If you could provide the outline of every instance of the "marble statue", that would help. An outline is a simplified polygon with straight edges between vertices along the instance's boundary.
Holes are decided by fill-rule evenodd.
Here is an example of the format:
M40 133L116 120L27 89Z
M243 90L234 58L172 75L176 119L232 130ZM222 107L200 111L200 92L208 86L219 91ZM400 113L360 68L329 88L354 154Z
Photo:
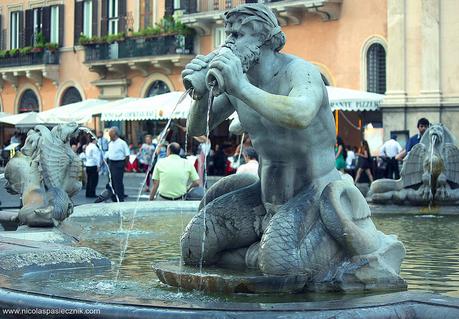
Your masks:
M371 186L369 196L373 203L390 204L399 204L426 205L430 203L440 204L450 204L459 200L459 150L456 146L454 137L444 125L440 124L432 124L421 138L420 142L412 148L403 164L399 180L384 179L376 180Z
M63 220L73 212L73 204L70 198L81 189L82 184L79 178L82 167L81 160L71 149L69 144L70 138L78 131L78 125L74 123L56 125L51 131L44 126L40 125L29 131L23 147L8 163L5 168L6 190L12 194L21 194L23 207L19 210L18 219L21 224L37 227L53 227L55 223Z
M260 158L259 178L245 175L235 175L224 178L211 187L201 203L200 209L187 226L181 239L182 257L185 264L198 266L202 262L203 266L217 265L223 267L254 268L269 276L305 275L308 279L303 285L312 286L326 282L336 290L346 290L348 286L357 284L366 289L372 285L399 285L404 282L399 276L400 266L405 254L405 246L394 236L388 236L377 230L370 217L371 213L365 199L354 185L335 169L335 126L325 86L317 69L310 63L297 57L279 52L287 41L273 12L264 4L245 4L227 11L224 16L227 38L223 47L206 56L198 56L190 62L182 73L185 85L194 89L192 96L195 100L188 119L188 133L194 136L206 134L208 117L211 130L236 110L243 130L248 133ZM216 96L208 116L208 94Z

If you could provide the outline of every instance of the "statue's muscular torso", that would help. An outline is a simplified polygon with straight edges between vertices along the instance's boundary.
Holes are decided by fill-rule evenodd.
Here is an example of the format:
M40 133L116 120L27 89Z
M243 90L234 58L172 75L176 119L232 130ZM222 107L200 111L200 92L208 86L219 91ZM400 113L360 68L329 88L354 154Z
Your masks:
M305 128L292 128L278 125L264 118L240 100L233 97L229 98L238 113L240 121L244 129L250 135L253 145L261 157L261 167L260 174L262 185L262 202L279 205L285 203L307 185L319 178L335 171L334 149L335 141L335 128L332 114L330 110L325 86L321 83L310 83L310 85L320 85L324 92L324 97L319 110L311 124ZM295 71L295 63L307 63L312 72L317 72L311 64L292 56L282 55L285 65L269 82L264 79L264 85L253 83L261 89L272 94L288 96L291 90L290 74Z

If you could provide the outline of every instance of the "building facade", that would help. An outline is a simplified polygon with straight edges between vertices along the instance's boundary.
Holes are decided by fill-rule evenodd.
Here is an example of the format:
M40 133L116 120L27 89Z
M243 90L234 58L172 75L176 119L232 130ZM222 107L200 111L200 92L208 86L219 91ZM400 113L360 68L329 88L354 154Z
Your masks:
M184 90L179 73L195 54L207 54L219 46L225 39L222 16L223 11L240 4L243 0L0 0L0 49L0 105L3 112L18 113L32 110L41 111L83 99L95 98L114 99L125 97L144 97L171 91ZM288 40L283 52L294 54L314 63L319 69L326 84L336 86L387 94L382 110L377 112L348 112L338 115L339 131L345 141L358 141L360 137L359 127L371 122L375 126L384 126L386 137L394 130L409 130L413 135L418 117L425 116L434 122L443 121L459 138L459 84L458 77L459 61L455 57L459 44L453 36L459 32L459 23L454 14L459 11L459 1L453 0L282 0L265 2L274 9ZM194 34L182 33L177 28L155 27L171 15L193 30Z
M459 21L455 15L459 10L459 1L453 0L424 0L420 1L402 0L387 0L387 41L389 49L387 56L387 90L382 111L386 137L393 130L407 129L412 134L417 133L416 126L417 120L421 117L426 117L432 122L440 122L445 124L458 139L459 137L459 60L457 56L459 45L457 38L459 31Z
M154 1L98 0L27 0L23 1L11 0L1 0L0 5L1 46L0 57L1 112L18 113L30 111L42 111L81 100L95 98L115 100L125 97L143 97L183 89L180 78L180 73L184 66L194 55L192 37L179 34L170 24L168 30L156 29L151 32L139 32L161 21L164 15L164 5Z

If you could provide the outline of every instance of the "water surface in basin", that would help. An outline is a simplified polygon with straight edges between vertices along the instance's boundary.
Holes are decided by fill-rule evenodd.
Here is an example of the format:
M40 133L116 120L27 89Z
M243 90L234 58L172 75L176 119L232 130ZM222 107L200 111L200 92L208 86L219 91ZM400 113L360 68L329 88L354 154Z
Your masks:
M332 300L351 298L368 294L312 294L248 295L242 294L230 295L208 294L196 292L185 292L167 286L159 282L152 268L154 262L179 259L179 238L184 228L194 213L186 212L167 212L138 217L130 234L129 244L117 283L113 281L119 261L120 250L126 237L126 230L119 230L119 223L114 219L74 223L82 225L83 229L80 245L91 247L108 257L113 263L113 269L109 271L76 271L34 274L18 278L2 279L0 285L13 287L17 289L87 299L106 301L112 300L138 302L154 299L173 302L180 301L187 303L199 302L286 302ZM459 297L459 217L424 215L420 216L372 216L376 226L385 233L398 235L407 248L407 254L402 265L401 276L407 280L409 290L424 290ZM123 224L126 229L130 225L128 217Z

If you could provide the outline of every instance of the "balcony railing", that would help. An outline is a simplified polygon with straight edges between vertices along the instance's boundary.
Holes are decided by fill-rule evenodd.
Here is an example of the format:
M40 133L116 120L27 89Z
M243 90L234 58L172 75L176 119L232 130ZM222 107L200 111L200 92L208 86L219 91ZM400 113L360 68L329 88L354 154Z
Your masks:
M166 36L128 38L122 41L112 43L90 44L85 45L85 62L89 63L102 60L110 60L152 56L172 55L181 54L193 54L193 36L171 35Z
M191 14L199 12L218 11L226 10L237 6L241 4L248 3L256 3L259 1L253 0L186 0L180 2L184 8L180 8L184 14ZM264 2L266 3L277 2L282 0L268 0Z
M11 57L6 57L0 58L0 68L8 67L25 66L45 64L59 64L59 51L50 51L46 50L41 52L31 52L25 55L19 55Z

